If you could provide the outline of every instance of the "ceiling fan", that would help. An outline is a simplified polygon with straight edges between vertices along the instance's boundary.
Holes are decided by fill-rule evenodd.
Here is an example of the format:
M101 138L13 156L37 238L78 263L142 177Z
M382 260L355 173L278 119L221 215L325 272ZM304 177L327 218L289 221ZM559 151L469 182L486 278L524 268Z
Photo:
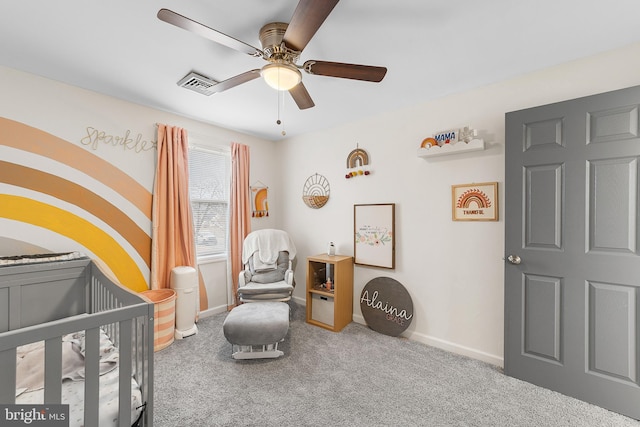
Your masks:
M258 34L263 49L257 48L202 24L168 9L160 9L157 16L160 20L195 33L223 45L254 57L261 57L269 63L260 69L251 70L222 81L208 89L214 93L224 91L262 76L269 85L278 90L288 90L300 110L310 108L315 105L310 95L302 82L301 68L308 74L376 82L380 82L388 70L384 67L313 60L309 60L300 65L296 64L303 50L333 9L339 0L300 0L296 8L289 24L277 22L264 25Z

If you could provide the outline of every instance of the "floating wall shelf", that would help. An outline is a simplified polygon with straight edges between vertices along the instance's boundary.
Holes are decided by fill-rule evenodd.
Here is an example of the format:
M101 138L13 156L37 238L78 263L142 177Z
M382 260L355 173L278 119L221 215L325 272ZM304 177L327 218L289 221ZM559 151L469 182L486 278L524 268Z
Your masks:
M418 157L424 157L422 158L457 154L474 151L482 151L485 147L483 139L474 139L467 143L460 141L454 144L446 144L442 146L432 147L418 148L417 153Z

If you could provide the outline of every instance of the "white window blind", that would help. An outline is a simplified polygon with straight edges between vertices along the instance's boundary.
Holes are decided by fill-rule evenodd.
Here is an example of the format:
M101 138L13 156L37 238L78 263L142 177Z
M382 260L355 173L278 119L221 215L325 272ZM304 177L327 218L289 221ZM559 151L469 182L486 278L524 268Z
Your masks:
M225 253L228 230L229 193L230 181L230 153L197 147L189 147L189 179L190 195L193 217L196 247L196 255L200 257Z

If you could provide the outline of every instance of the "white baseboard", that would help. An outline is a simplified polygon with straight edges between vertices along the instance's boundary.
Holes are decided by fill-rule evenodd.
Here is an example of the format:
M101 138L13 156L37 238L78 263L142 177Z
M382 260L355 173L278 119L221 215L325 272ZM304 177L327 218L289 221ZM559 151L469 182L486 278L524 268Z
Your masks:
M306 299L300 297L294 296L292 296L292 299L296 301L298 304L303 306L306 307Z
M204 318L212 316L217 314L222 313L227 311L227 307L226 305L222 305L220 306L214 307L204 310L199 313L199 318Z
M427 335L415 332L406 333L406 331L402 335L402 336L415 341L450 352L462 355L488 363L502 368L504 365L504 359L501 357L487 353L481 351ZM366 325L364 318L360 315L353 315L353 321L361 324Z

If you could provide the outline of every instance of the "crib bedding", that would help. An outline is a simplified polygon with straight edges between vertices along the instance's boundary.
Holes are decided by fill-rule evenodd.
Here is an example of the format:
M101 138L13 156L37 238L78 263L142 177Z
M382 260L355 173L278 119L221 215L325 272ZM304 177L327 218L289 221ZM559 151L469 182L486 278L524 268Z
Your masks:
M119 410L118 405L118 384L119 380L118 371L118 367L100 377L100 394L99 403L100 407L99 416L99 427L118 426L117 422ZM69 404L69 413L70 427L75 427L83 426L84 410L83 399L84 401L84 381L77 381L65 380L62 384L62 403ZM136 382L132 377L131 420L137 420L143 410L140 389ZM16 397L16 404L42 404L44 395L44 389L25 392Z
M76 333L65 335L62 339L62 383L61 400L63 404L69 404L69 414L70 426L83 426L84 408L84 353L85 349L84 330ZM118 363L119 355L116 347L101 328L100 339L99 382L100 386L99 403L99 426L116 426L118 421L119 368ZM17 352L16 385L16 404L42 404L44 400L44 342L42 341L18 347ZM142 396L138 383L132 377L131 416L131 420L137 420L143 409Z
M7 266L23 264L30 264L57 261L65 261L83 258L87 256L77 251L75 252L56 253L23 255L5 256L0 257L0 266Z

